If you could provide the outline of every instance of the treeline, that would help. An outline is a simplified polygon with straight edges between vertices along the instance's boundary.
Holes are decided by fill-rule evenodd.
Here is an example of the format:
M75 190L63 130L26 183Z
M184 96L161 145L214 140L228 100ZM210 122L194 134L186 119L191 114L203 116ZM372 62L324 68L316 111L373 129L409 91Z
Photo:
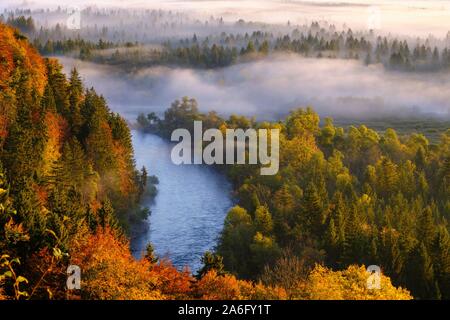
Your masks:
M153 65L167 64L200 68L217 68L229 66L239 61L246 61L277 52L292 52L307 57L321 58L356 59L367 65L374 64L381 64L388 69L408 71L437 71L450 68L450 51L445 42L418 39L413 42L391 37L374 36L374 33L354 32L350 29L338 32L333 25L324 27L315 21L311 25L294 28L291 33L282 35L269 31L254 31L250 33L231 33L222 32L217 35L199 37L195 34L190 38L175 40L171 37L167 39L154 40L149 43L160 45L158 49L147 48L144 41L127 42L116 40L108 40L108 27L96 31L98 41L87 40L87 36L74 35L72 31L65 30L58 24L53 28L36 30L35 23L31 17L20 16L16 17L12 15L7 18L7 23L19 29L31 38L35 47L44 55L77 53L80 59L129 67L147 67ZM116 50L108 52L102 50L116 48ZM129 49L123 51L122 47Z
M178 34L187 32L192 33L196 31L204 33L222 29L227 27L221 17L210 17L206 20L202 21L191 15L180 11L164 10L113 8L100 8L86 7L79 11L82 22L79 29L74 30L66 27L67 18L76 11L72 8L50 8L28 9L5 9L0 14L0 22L5 23L9 21L24 18L33 20L35 28L33 34L27 33L30 38L39 37L43 43L50 39L54 41L80 37L86 40L96 42L100 39L115 42L134 42L138 41L144 43L167 40L169 38L175 38ZM240 23L239 28L250 28L252 24ZM49 25L47 21L54 22ZM22 32L27 31L23 28Z
M393 128L381 135L365 126L344 128L336 127L331 119L326 119L323 125L319 126L320 118L311 108L294 110L284 121L273 123L259 123L245 117L231 116L227 121L214 113L204 114L199 112L195 100L186 98L176 102L166 111L164 119L155 119L155 115L140 116L139 123L165 136L170 136L170 130L178 127L192 130L193 120L202 120L204 128L280 128L280 170L276 176L261 176L257 165L240 165L224 166L233 184L239 203L227 215L217 251L223 258L225 269L242 278L259 279L267 283L279 283L280 275L285 273L297 279L305 276L317 262L334 269L343 269L352 264L379 265L395 284L408 288L415 297L422 299L450 299L450 240L448 222L450 215L450 130L442 135L438 143L432 144L421 134L412 134L399 137ZM293 275L288 271L294 268L305 271Z
M36 49L43 55L62 55L75 54L78 59L84 60L88 60L92 58L94 54L93 51L96 50L102 50L114 48L118 46L118 45L111 42L104 41L101 39L96 43L95 43L78 38L73 40L72 39L52 41L53 40L48 40L43 44L36 39L33 42ZM129 43L128 46L132 46Z
M407 40L390 39L383 37L378 37L374 40L369 40L364 36L356 36L350 29L346 32L322 35L318 32L304 34L294 30L293 34L277 37L266 32L255 32L243 35L223 34L217 39L207 37L200 41L195 34L191 39L183 39L178 42L168 41L161 43L162 48L150 49L136 43L128 44L127 48L135 46L134 50L118 50L106 54L101 52L91 55L85 55L80 57L103 63L143 66L166 64L205 68L216 68L228 66L240 61L247 61L260 58L272 53L282 53L291 52L307 57L341 59L355 59L366 65L375 64L381 64L389 70L416 71L437 71L450 68L450 52L447 47L441 48L431 46L428 42L422 43L418 42L411 50ZM109 43L103 48L98 44L87 49L103 49L124 46L120 44ZM73 48L72 44L74 40L60 41L60 47ZM43 45L36 42L37 47L50 46L51 41ZM71 51L66 51L59 49L62 53ZM78 49L82 47L81 43Z
M49 40L43 44L39 40L35 39L34 44L41 54L48 55L58 54L59 55L73 55L82 60L88 60L98 63L122 66L126 68L142 68L157 65L170 65L191 67L198 68L217 68L229 66L239 61L242 57L259 52L262 54L268 54L268 44L257 49L250 43L248 47L239 49L235 47L230 48L226 46L213 44L210 46L203 44L196 43L190 46L174 46L169 43L165 43L158 48L150 49L137 43L120 43L106 42L100 39L98 43L91 42L80 39L69 39L61 41L53 41ZM113 50L103 51L106 49L111 49Z
M138 205L146 186L146 171L139 172L135 169L130 131L124 119L119 115L110 111L103 97L97 94L94 89L85 89L76 70L72 70L68 80L62 72L62 67L55 59L42 59L18 31L0 24L0 107L0 288L4 296L15 298L63 298L65 282L61 271L70 264L73 241L96 233L98 228L113 228L118 235L125 232L131 223L141 221L149 212Z
M31 16L26 17L23 15L16 17L15 18L13 14L6 19L6 24L18 29L23 33L28 34L33 34L36 30L35 22ZM0 18L0 22L2 22L1 20Z

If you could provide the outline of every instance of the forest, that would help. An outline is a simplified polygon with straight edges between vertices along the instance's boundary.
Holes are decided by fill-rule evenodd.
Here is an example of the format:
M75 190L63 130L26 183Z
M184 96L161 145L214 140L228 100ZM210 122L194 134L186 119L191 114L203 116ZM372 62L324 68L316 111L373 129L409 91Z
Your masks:
M450 300L450 94L445 85L450 81L450 41L449 8L439 1L411 3L357 0L347 3L288 1L150 1L141 7L132 3L74 8L60 4L13 4L0 4L0 300ZM193 133L195 121L201 121L203 130L214 128L225 134L227 129L279 129L279 171L273 175L261 175L262 164L201 165L178 172L169 153L173 130L183 128ZM368 266L381 267L380 289L374 290L368 286ZM72 289L67 281L73 266L81 268L80 286ZM373 17L371 8L382 15L380 27L368 23ZM79 13L79 25L70 25L68 18ZM247 141L244 156L251 158Z
M450 240L448 226L450 212L450 130L445 131L436 143L430 143L424 135L416 133L400 136L391 128L380 134L364 125L345 128L335 126L329 117L322 122L312 108L301 108L293 111L281 122L256 122L255 119L234 115L225 120L213 112L201 113L195 100L186 97L174 102L161 119L152 114L140 115L137 120L142 129L168 137L173 128L193 129L193 122L201 119L205 128L218 128L223 131L229 128L280 128L280 170L275 176L261 176L257 165L237 165L221 166L233 184L238 204L228 212L223 231L216 249L217 259L223 260L224 268L240 278L258 280L268 285L283 283L285 289L307 277L317 264L333 269L342 270L354 264L367 265L379 265L394 285L407 288L416 299L450 299Z
M41 57L17 29L0 24L0 125L1 168L0 173L0 299L366 299L412 299L409 290L392 286L390 277L382 275L382 290L368 290L366 286L367 275L364 266L346 264L347 268L337 271L318 263L307 270L302 261L290 255L280 256L274 250L278 245L281 249L294 239L292 233L286 233L286 239L275 239L276 231L284 226L272 222L263 195L269 187L252 180L252 169L244 168L247 184L239 187L243 206L249 193L249 214L244 207L236 207L229 212L219 252L223 257L207 252L203 259L204 267L194 275L188 270L177 270L167 259L156 257L150 244L143 259L137 260L132 256L128 245L127 232L131 224L143 219L150 213L138 203L148 183L146 168L135 168L128 124L121 116L109 109L105 99L92 88L85 88L75 68L67 78L57 60ZM313 144L316 133L314 114L291 116L288 139L299 139L311 143L311 154L317 150L316 160L323 164L327 162ZM233 261L247 250L251 250L255 260L268 256L278 259L274 270L267 270L265 277L258 278L256 271L251 275L245 263L238 269ZM81 290L69 291L66 286L67 267L72 264L79 265L83 271ZM434 217L429 215L434 248L436 236L444 246L447 234L434 223ZM427 145L422 152L427 159L424 165L440 158L439 149L429 152ZM231 232L253 243L243 241L238 248L226 239ZM428 212L435 215L448 209L448 205L437 202ZM293 279L283 272L284 267L296 272L302 269L302 278ZM330 217L331 204L320 206L325 217ZM448 274L436 268L436 284ZM237 167L230 171L230 177L238 185ZM294 183L286 191L287 201L292 190L302 191ZM343 183L352 176L348 173L338 184L349 188L353 185ZM346 171L343 165L339 168L339 156L335 153L336 170ZM230 124L248 121L244 118L232 117ZM448 182L440 187L439 192L448 192ZM296 165L302 163L286 158L287 164ZM293 216L286 201L286 217ZM223 121L213 117L212 127ZM314 239L312 225L307 235ZM335 290L323 290L331 284ZM201 116L195 109L191 116ZM290 225L300 229L300 222ZM325 226L313 219L317 227ZM310 125L303 117L312 118ZM355 231L355 236L366 235ZM290 170L285 166L284 175ZM180 119L186 119L182 111Z
M150 244L143 259L135 260L128 247L127 230L131 223L144 219L148 211L140 207L139 200L147 183L147 172L144 167L139 172L134 165L129 126L121 116L110 111L104 98L92 88L85 88L75 68L67 79L56 60L42 58L16 29L0 24L0 88L1 121L0 222L0 299L266 299L412 299L407 290L394 287L388 277L382 276L383 289L370 291L366 287L366 268L353 265L339 272L318 264L307 273L302 273L306 277L290 285L269 279L284 274L275 270L263 282L237 279L233 268L228 268L228 256L224 261L217 255L205 253L204 266L194 277L189 270L178 271L169 261L156 257ZM81 290L69 291L66 286L66 269L69 264L81 265L84 273ZM335 288L332 293L320 289L331 282ZM248 214L237 206L232 212ZM259 233L262 243L267 242L265 236ZM283 260L279 260L279 267L284 268ZM349 290L353 286L359 287L358 291ZM286 264L297 263L289 259Z

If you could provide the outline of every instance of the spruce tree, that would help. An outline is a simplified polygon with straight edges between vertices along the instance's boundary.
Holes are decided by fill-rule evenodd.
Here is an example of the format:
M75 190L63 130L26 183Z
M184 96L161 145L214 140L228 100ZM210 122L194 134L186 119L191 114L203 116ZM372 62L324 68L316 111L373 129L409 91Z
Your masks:
M407 279L406 284L407 288L411 290L412 295L416 298L423 299L435 299L439 293L436 291L434 271L433 268L433 264L426 247L424 243L420 242L411 253L407 265Z
M320 237L320 233L322 229L322 225L324 220L324 213L322 201L317 190L316 186L312 183L310 183L307 188L304 195L303 204L303 212L302 219L307 232Z
M435 228L434 224L433 213L430 207L428 205L421 213L419 216L417 223L418 230L417 235L418 239L424 243L427 248L428 249L429 249L431 245L435 235Z
M153 264L156 264L158 261L159 260L156 255L154 249L153 245L150 243L148 243L146 247L145 255L144 258L148 261Z
M435 236L432 246L432 253L435 276L443 299L450 300L450 238L448 230L443 226L441 226Z
M68 92L69 98L69 108L70 112L69 112L68 116L70 123L72 132L74 135L78 135L82 125L83 120L81 114L80 107L82 99L83 89L82 81L76 68L72 68L69 80Z
M199 279L201 278L210 271L212 270L216 271L218 275L222 275L226 274L223 262L223 258L219 255L213 253L209 251L207 251L202 258L201 261L203 265L202 267L197 273L196 277Z
M109 227L114 228L118 228L118 222L114 214L114 210L111 203L109 199L105 199L102 203L102 207L98 210L98 223L102 228Z
M273 228L273 224L271 215L266 206L259 206L256 210L254 216L254 223L256 230L260 232L265 235L270 235L272 232Z

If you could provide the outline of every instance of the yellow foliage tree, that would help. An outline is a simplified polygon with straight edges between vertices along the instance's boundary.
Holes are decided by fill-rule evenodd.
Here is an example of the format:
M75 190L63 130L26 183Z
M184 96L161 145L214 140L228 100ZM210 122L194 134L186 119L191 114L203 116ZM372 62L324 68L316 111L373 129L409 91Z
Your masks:
M314 300L409 300L413 298L406 289L393 287L389 277L381 275L380 284L380 289L369 289L367 285L368 274L364 266L351 265L347 269L340 271L334 271L320 265L316 266L305 281L299 284L295 298L299 299Z

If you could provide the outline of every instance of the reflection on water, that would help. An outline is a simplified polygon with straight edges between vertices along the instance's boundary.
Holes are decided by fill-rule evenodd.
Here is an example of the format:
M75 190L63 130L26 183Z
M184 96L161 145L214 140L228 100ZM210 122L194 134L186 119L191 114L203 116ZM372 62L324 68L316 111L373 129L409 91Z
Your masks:
M171 162L170 153L172 145L158 136L132 131L134 148L137 167L146 166L150 175L155 175L159 178L158 193L153 203L149 200L143 204L149 206L152 212L149 221L150 227L147 232L132 240L131 246L136 257L140 257L148 242L153 244L158 255L163 256L167 255L177 267L189 266L194 273L200 266L200 259L204 252L213 248L222 229L226 213L233 205L230 197L231 187L224 177L215 171L211 167L195 165L175 165Z

